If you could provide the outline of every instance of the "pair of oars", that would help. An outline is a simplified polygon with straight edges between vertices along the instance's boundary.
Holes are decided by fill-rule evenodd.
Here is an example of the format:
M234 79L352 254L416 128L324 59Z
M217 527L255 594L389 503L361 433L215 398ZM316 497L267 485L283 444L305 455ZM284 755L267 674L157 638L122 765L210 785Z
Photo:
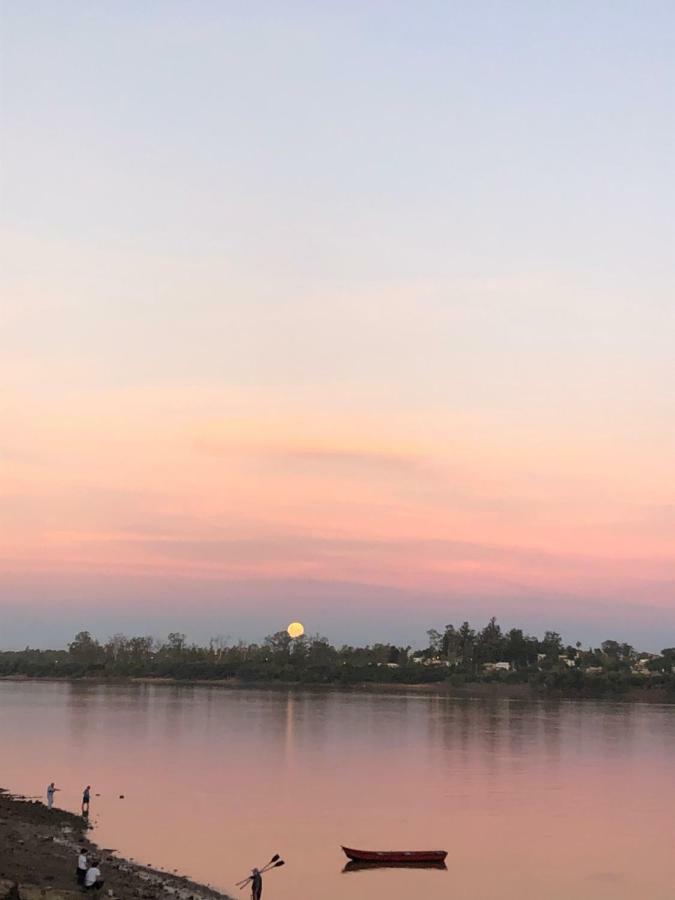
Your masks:
M258 870L260 875L274 868L285 865L285 861L281 859L279 854L275 854L267 864ZM248 877L236 883L236 885L239 889L243 889L249 881L251 881L253 876L248 876Z

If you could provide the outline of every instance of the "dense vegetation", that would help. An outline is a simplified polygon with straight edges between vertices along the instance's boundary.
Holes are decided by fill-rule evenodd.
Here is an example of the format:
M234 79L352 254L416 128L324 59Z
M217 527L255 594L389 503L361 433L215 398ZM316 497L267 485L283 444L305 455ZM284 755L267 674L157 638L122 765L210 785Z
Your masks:
M543 638L529 636L514 628L504 633L494 618L481 630L474 630L467 621L457 628L449 624L443 632L430 629L428 646L422 651L381 642L363 647L344 646L337 648L320 636L292 640L285 631L268 636L262 644L231 643L215 638L206 647L188 643L183 634L173 633L163 642L147 637L114 636L102 644L85 631L78 633L66 650L32 650L0 652L0 676L99 678L143 677L188 680L237 679L242 682L279 682L346 685L371 682L414 684L445 681L455 686L479 681L530 684L535 690L576 695L622 694L631 688L662 689L675 699L675 648L664 649L661 654L640 653L628 644L607 640L598 648L583 649L580 644L565 646L558 633L547 631Z

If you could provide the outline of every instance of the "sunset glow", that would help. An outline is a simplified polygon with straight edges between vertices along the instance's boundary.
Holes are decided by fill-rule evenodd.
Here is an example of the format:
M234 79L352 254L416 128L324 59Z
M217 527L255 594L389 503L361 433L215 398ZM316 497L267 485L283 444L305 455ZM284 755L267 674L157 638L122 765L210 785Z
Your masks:
M633 56L622 49L633 24L617 23L608 64L600 71L589 52L598 23L571 11L588 40L559 53L556 19L534 9L538 39L507 62L495 49L500 24L486 31L468 4L454 16L415 20L427 43L406 40L386 22L361 28L339 4L313 11L310 26L268 21L263 34L224 5L126 9L112 26L103 7L80 18L61 6L37 24L30 4L9 9L7 66L16 88L6 102L0 417L0 643L62 642L79 626L104 635L119 630L262 638L289 608L338 640L417 637L447 620L496 615L508 622L590 635L609 609L619 637L640 628L643 642L659 644L662 630L675 627L674 330L666 169L672 169L662 112L652 103L659 53ZM618 115L640 124L628 134L614 130Z

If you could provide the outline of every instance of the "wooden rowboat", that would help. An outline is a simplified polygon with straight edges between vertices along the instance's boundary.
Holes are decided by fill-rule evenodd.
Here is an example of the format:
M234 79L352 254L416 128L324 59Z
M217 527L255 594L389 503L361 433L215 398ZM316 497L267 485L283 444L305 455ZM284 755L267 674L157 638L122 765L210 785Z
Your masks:
M343 851L350 860L358 862L377 863L440 863L444 862L447 855L447 851L371 851L359 850L342 846Z

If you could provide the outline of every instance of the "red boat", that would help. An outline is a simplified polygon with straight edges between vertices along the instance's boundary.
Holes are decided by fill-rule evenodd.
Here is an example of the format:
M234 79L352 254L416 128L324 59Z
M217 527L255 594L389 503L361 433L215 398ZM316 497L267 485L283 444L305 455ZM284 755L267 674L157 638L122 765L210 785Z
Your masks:
M347 857L352 861L372 863L443 863L447 855L447 851L366 851L343 847L342 848Z

